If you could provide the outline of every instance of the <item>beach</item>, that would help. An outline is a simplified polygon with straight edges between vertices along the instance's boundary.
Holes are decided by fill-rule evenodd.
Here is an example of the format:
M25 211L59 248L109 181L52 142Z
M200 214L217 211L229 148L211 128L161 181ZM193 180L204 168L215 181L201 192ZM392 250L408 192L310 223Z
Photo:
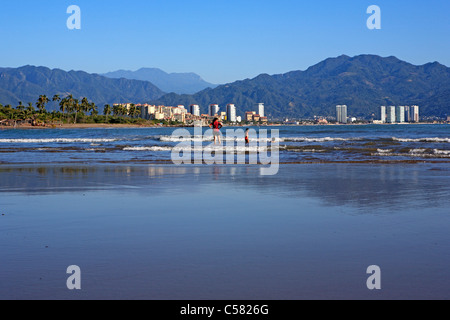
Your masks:
M433 165L379 165L325 164L283 165L276 176L261 176L257 167L243 166L102 165L7 165L0 169L0 195L2 199L0 222L0 253L2 257L0 291L0 299L201 299L293 300L300 299L449 299L450 262L448 231L450 220L448 213L450 168ZM366 268L376 264L382 269L382 290L368 291ZM66 268L72 265L80 266L82 273L82 290L68 291Z
M201 137L192 129L183 139L173 134L173 128L160 128L7 130L0 133L0 299L68 299L236 300L369 299L450 299L450 272L449 235L450 153L447 126L403 126L305 127L278 127L279 168L270 175L265 175L262 164L173 164L170 153L181 142L221 151L222 146L212 146L212 137L203 129ZM370 290L367 285L369 266L378 266L381 271L381 290ZM81 271L81 290L68 290L69 266L78 266ZM249 156L260 151L260 146L234 150ZM266 143L259 130L249 136L254 143ZM224 137L224 143L239 143L240 137Z

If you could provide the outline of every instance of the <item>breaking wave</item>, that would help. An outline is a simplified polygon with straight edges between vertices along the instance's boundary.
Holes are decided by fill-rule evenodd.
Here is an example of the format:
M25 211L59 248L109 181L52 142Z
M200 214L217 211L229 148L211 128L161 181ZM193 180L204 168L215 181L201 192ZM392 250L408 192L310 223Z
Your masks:
M25 144L27 143L31 144L54 143L101 143L119 141L119 139L97 138L98 139L86 138L49 138L47 139L0 139L0 143L6 143L10 144L17 143L21 143Z
M227 151L240 152L256 152L267 151L270 149L266 147L242 147L236 146L230 148L226 146L207 146L203 147L195 147L191 148L191 151L196 152L213 152L213 151L226 153ZM121 150L126 151L142 151L163 152L181 151L185 148L181 147L159 146L138 146L134 147L125 147Z
M436 137L432 138L398 138L395 137L391 138L395 141L402 142L437 142L450 143L450 138L440 138Z

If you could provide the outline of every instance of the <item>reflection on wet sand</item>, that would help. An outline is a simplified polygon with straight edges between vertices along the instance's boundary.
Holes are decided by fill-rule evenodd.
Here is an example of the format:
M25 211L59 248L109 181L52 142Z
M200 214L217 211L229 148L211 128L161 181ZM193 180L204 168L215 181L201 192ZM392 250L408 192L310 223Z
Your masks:
M262 193L274 194L287 197L311 197L319 199L328 206L350 205L363 208L398 208L403 209L413 206L433 206L448 202L450 169L431 165L374 165L326 164L283 165L276 176L260 176L260 167L250 166L184 166L162 165L110 165L84 166L79 164L67 166L4 166L0 168L0 192L37 193L52 193L89 190L132 189L136 192L159 194L170 193L175 188L181 192L193 192L208 183L219 182L233 188L250 188Z

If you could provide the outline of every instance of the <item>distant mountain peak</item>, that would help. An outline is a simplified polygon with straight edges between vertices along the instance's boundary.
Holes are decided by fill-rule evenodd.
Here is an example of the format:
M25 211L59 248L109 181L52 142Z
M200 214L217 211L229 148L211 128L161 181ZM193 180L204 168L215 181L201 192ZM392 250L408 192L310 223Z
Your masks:
M104 76L111 78L122 78L146 81L149 81L165 92L173 92L179 94L193 94L207 88L213 88L218 86L204 81L199 75L192 72L186 73L168 73L158 68L154 68L144 67L146 68L141 68L135 71L124 70L120 70L104 74Z
M208 105L213 102L223 107L233 102L242 116L245 111L253 111L255 103L263 102L266 107L266 112L269 116L281 118L294 117L336 116L336 105L344 104L348 105L349 115L361 117L370 117L378 112L381 105L420 105L422 115L432 115L439 116L450 115L450 69L438 63L431 63L419 66L401 60L394 56L384 57L368 54L351 57L342 55L324 60L303 71L292 71L284 74L274 75L261 74L255 78L238 81L200 92L194 95L166 95L154 102L160 104L199 104L205 112Z
M139 103L143 101L149 101L160 97L165 93L149 82L124 79L110 79L97 74L90 74L83 71L64 71L60 69L51 69L41 66L32 66L29 65L17 68L0 68L0 103L14 105L19 101L34 103L39 96L44 94L50 97L56 94L65 94L69 93L76 97L86 97L101 107L105 104L122 103L128 102Z

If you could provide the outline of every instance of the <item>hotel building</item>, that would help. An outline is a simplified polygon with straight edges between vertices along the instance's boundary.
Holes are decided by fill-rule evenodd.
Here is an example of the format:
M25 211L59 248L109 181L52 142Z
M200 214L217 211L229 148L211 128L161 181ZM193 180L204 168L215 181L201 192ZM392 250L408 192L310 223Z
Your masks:
M396 121L396 108L395 106L391 106L387 108L387 123L395 123Z
M190 113L195 116L200 116L200 109L199 105L191 105L190 108Z
M381 115L380 119L382 124L383 123L386 123L386 106L381 106L380 111Z
M336 105L337 115L337 122L340 123L347 123L347 106L345 105L338 105L337 107Z
M219 114L219 111L220 109L218 104L211 104L209 107L209 116L214 117L214 116Z
M257 104L256 105L256 110L258 110L257 113L258 115L259 113L260 117L265 117L265 108L263 103L259 103Z
M236 122L236 108L234 104L228 104L227 107L227 121L232 122Z
M405 121L405 106L397 106L396 115L396 122L399 123L404 123Z

